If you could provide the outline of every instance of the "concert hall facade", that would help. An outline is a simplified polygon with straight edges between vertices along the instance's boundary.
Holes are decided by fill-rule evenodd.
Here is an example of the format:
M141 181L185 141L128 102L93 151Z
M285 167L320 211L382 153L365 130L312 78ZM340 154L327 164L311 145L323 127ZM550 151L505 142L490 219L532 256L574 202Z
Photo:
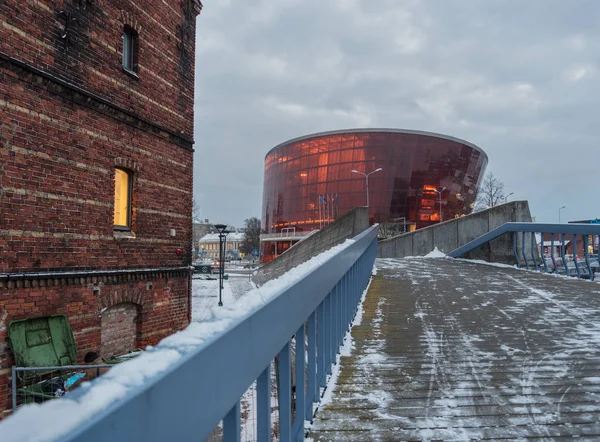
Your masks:
M263 234L261 238L262 261L267 262L282 253L294 243L314 230L321 228L355 207L368 205L371 222L400 226L403 231L418 229L471 212L488 160L484 151L470 142L445 135L420 131L393 129L357 129L326 132L303 136L281 143L266 154L262 215Z

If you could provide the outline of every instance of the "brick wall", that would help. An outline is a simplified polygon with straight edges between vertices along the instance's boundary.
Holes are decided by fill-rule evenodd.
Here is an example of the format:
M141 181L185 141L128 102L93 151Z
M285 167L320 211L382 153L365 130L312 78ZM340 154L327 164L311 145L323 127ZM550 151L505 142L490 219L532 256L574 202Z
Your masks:
M129 349L127 343L135 343L134 347L143 348L148 345L155 345L163 338L186 327L188 321L189 299L187 295L189 279L186 274L177 276L147 275L134 282L111 282L109 278L99 279L96 283L81 284L74 280L72 285L60 283L55 286L5 289L0 296L0 411L10 407L7 377L14 360L9 344L6 327L9 321L55 314L65 314L68 318L76 341L78 362L82 363L86 352L94 351L105 357L109 357L114 350ZM105 338L118 333L122 337L121 341L112 341L108 349L104 348ZM131 326L132 309L137 313L135 328ZM119 322L119 316L123 313L123 321Z
M69 268L103 268L169 266L189 264L191 243L192 152L90 109L82 108L44 90L36 90L27 83L11 76L7 69L0 69L0 115L2 119L2 142L0 146L0 182L4 195L0 200L0 272L35 271ZM133 201L132 228L135 238L121 238L113 229L114 170L116 166L125 166L133 171ZM170 237L170 229L175 229L176 237ZM178 256L177 249L184 251Z
M124 338L142 348L186 326L190 318L190 278L185 266L191 263L195 20L202 4L197 0L5 0L0 5L0 412L4 409L8 392L7 374L14 361L7 340L6 326L12 320L65 313L73 329L80 363L88 351L102 352L103 312L111 312L103 324L119 323ZM113 229L115 167L126 168L133 173L131 232L122 233ZM122 69L122 32L127 25L139 33L138 75L131 75ZM137 310L137 329L131 328L130 312L114 306L124 304ZM62 272L83 271L76 276L64 276ZM107 269L116 272L94 276Z
M0 50L27 63L79 86L151 120L157 120L177 132L182 131L191 136L193 129L195 18L194 5L200 5L192 0L165 1L161 0L3 0L0 4ZM139 78L125 74L121 66L123 29L126 24L139 33ZM65 38L66 14L69 22Z
M105 357L116 356L124 354L137 348L139 319L138 306L132 303L121 303L107 309L101 315L101 354Z

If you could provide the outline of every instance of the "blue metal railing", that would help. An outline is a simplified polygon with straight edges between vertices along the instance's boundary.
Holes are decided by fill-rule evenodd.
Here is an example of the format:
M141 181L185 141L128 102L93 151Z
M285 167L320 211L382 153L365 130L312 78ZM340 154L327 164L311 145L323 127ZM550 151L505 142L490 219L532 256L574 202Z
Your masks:
M594 280L596 271L598 267L598 258L592 261L589 251L590 239L600 235L600 225L594 224L553 224L531 223L506 223L501 226L449 253L450 257L459 257L480 246L507 233L513 233L513 250L516 260L517 266L539 270L558 273ZM578 237L581 237L584 262L579 261L577 251ZM560 260L558 264L555 255L555 238L558 234L559 238ZM572 261L567 259L566 252L567 244L572 240ZM544 246L544 236L550 236L550 246ZM549 248L550 256L546 258L545 247ZM535 235L540 234L540 240L539 245ZM528 241L527 234L529 234L529 246L527 247Z
M335 255L292 286L288 287L263 306L189 354L165 372L135 390L64 437L63 441L165 441L204 440L222 420L224 441L240 441L240 398L256 379L257 395L257 434L259 442L271 440L271 396L270 392L271 364L275 357L279 356L279 428L281 441L303 440L304 434L304 419L312 420L313 404L319 400L320 388L325 386L346 332L350 327L362 294L369 281L377 249L377 227L375 226L354 238L354 243ZM290 340L294 335L297 346L307 345L303 350L299 346L295 352L296 376L296 416L292 420L292 382Z

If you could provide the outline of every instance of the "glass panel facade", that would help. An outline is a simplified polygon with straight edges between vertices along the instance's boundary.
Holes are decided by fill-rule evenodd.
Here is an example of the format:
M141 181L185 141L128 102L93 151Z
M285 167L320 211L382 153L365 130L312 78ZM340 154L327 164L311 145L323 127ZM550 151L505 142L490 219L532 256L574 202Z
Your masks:
M408 223L420 228L440 222L440 200L442 220L469 214L488 161L482 150L467 142L435 134L396 131L358 131L341 133L321 134L291 141L278 146L266 155L262 215L262 230L268 234L281 232L282 228L295 227L296 231L309 231L322 227L323 223L342 215L357 206L366 206L366 181L364 176L353 172L369 173L379 168L383 170L369 176L369 213L373 222L390 222L405 217ZM265 246L262 251L267 255L269 246ZM440 197L436 191L445 187Z

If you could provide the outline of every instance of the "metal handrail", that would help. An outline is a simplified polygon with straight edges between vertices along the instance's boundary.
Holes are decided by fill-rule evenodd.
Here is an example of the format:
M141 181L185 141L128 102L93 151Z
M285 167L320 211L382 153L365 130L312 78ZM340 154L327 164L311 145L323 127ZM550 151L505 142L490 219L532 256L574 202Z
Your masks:
M290 238L302 238L310 235L319 230L307 231L285 232L281 232L269 234L260 234L260 241L275 239Z
M594 280L594 272L590 263L590 259L588 250L589 236L600 236L600 225L575 223L563 224L525 223L509 222L479 237L449 253L448 256L457 258L507 233L513 233L513 249L518 267L521 267L521 258L528 270L530 266L529 259L530 257L532 268L549 272L548 264L545 259L543 240L543 234L551 234L550 257L555 272L559 269L554 253L554 235L560 235L560 259L567 275L569 274L567 262L565 254L566 236L571 235L573 240L574 254L574 265L577 278L585 277ZM578 235L582 236L585 263L585 267L580 267L576 254L577 240ZM526 233L530 233L529 258L526 253ZM518 233L521 233L521 257L518 252ZM542 234L542 239L538 247L535 238L535 234ZM538 257L542 260L543 268L538 263ZM587 270L587 275L584 270Z
M124 441L204 440L222 419L224 441L240 441L240 398L256 379L257 386L258 441L267 441L271 437L270 370L272 360L279 356L280 411L280 441L291 441L303 436L305 418L312 419L313 404L319 400L319 388L325 386L346 332L350 327L362 294L368 283L377 251L377 225L353 238L354 242L292 285L284 289L268 302L198 348L184 355L179 362L132 391L125 397L89 419L61 440L88 442L111 440ZM292 422L290 340L295 334L297 344L305 342L305 332L309 341L305 351L296 351L296 368L304 365L305 369L296 369L296 392L309 392L296 397L296 417Z

